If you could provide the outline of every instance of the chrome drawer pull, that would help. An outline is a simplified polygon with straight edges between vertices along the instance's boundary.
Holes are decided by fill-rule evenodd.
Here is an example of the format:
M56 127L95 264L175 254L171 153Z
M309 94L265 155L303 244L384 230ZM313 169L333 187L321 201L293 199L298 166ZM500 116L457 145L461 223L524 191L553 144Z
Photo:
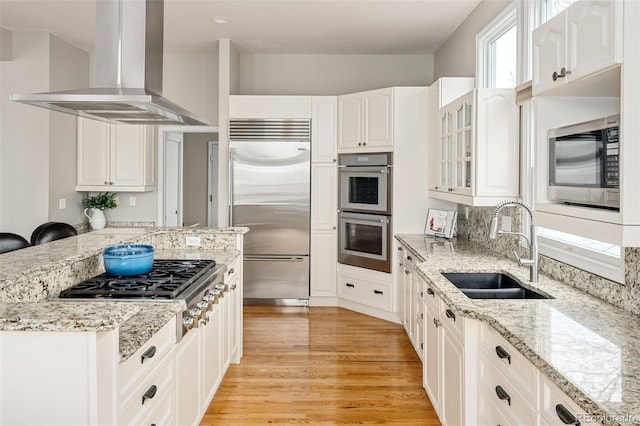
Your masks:
M145 359L149 359L153 358L156 352L156 348L155 346L151 346L150 348L141 355L141 364L144 363Z
M511 398L507 392L499 385L497 387L496 385L495 391L499 399L503 400L507 400L509 407L511 404Z
M157 391L157 386L155 385L153 385L143 394L142 399L142 404L144 404L147 399L151 399L155 396Z
M561 404L557 404L555 408L556 409L556 413L560 420L565 424L569 424L577 426L580 426L580 421L565 407Z
M509 364L511 364L511 357L509 353L506 350L500 346L496 346L495 350L497 355L500 359L507 359Z

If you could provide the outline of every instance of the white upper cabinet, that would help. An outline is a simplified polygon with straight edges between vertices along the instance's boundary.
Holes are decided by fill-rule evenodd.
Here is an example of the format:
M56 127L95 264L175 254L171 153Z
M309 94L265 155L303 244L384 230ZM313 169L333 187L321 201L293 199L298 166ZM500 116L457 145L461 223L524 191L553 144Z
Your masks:
M622 62L622 23L621 4L611 0L598 1L594 0L582 0L576 2L568 8L542 25L533 32L533 69L532 82L534 95L544 93L561 87L566 83L578 80L597 72L604 70Z
M138 125L112 125L94 120L78 118L78 149L77 182L76 191L115 191L138 192L149 191L155 188L155 130L152 126Z
M314 96L312 99L312 126L311 161L314 163L335 163L337 160L337 145L336 141L337 131L337 96Z
M430 174L429 197L475 206L490 206L507 197L517 197L519 193L519 153L517 112L513 89L475 89L439 109L439 133L436 139L432 137L430 143L436 146L429 158L430 168L437 171Z
M393 87L340 96L338 98L338 151L343 152L381 152L393 150Z

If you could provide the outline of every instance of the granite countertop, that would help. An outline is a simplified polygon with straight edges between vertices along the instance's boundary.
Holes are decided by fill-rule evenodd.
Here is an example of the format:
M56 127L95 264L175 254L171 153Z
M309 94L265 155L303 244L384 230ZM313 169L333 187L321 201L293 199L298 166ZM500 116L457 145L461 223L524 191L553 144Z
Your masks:
M239 250L231 249L172 248L178 246L171 240L177 233L180 238L186 233L198 232L204 238L216 239L209 234L245 233L247 228L230 228L206 231L189 229L176 233L174 229L108 229L102 230L9 253L0 256L0 293L5 290L9 293L12 287L24 287L44 294L52 286L50 281L42 285L42 277L55 275L57 288L67 288L83 280L81 276L93 276L105 271L99 262L90 259L97 257L105 246L126 243L137 243L161 234L169 234L169 240L156 247L155 259L213 259L219 264L228 264L240 255ZM185 307L184 301L169 300L159 301L124 300L120 301L93 299L88 300L72 299L57 299L57 290L43 300L16 302L8 301L0 302L0 331L56 331L101 332L118 330L120 358L124 362L153 335ZM20 295L31 293L20 290L15 292Z
M606 424L640 424L640 322L636 316L579 290L541 274L537 284L529 283L529 267L518 267L515 260L498 257L481 246L462 241L436 239L422 235L395 235L416 257L417 271L453 311L463 316L485 322L495 329L586 412L607 419ZM468 298L443 276L441 272L503 272L515 278L523 285L553 298L520 300L485 300Z

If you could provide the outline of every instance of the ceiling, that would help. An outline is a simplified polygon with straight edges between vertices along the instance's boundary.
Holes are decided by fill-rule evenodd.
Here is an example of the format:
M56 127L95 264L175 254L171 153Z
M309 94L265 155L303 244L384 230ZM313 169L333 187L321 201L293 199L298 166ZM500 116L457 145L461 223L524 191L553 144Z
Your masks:
M218 39L229 38L241 53L340 54L406 54L435 53L481 0L294 0L284 1L262 0L165 0L165 51L175 53L205 53L215 48ZM95 0L0 0L0 26L11 31L36 30L51 32L63 39L89 52L93 51L95 12ZM214 24L212 18L226 16L230 22L226 24Z

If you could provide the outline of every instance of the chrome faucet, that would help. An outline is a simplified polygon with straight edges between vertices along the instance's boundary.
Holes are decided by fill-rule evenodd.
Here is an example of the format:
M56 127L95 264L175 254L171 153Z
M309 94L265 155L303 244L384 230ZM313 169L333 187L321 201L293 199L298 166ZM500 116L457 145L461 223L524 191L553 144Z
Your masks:
M533 223L533 213L531 207L523 201L518 199L502 200L496 207L491 220L489 236L490 239L496 239L499 234L503 234L518 235L524 237L530 249L530 259L521 259L515 250L513 252L520 266L530 266L530 281L536 283L538 282L538 251L537 232L536 227ZM504 206L516 205L525 209L529 214L531 220L530 233L531 240L522 233L518 232L498 231L498 213Z

